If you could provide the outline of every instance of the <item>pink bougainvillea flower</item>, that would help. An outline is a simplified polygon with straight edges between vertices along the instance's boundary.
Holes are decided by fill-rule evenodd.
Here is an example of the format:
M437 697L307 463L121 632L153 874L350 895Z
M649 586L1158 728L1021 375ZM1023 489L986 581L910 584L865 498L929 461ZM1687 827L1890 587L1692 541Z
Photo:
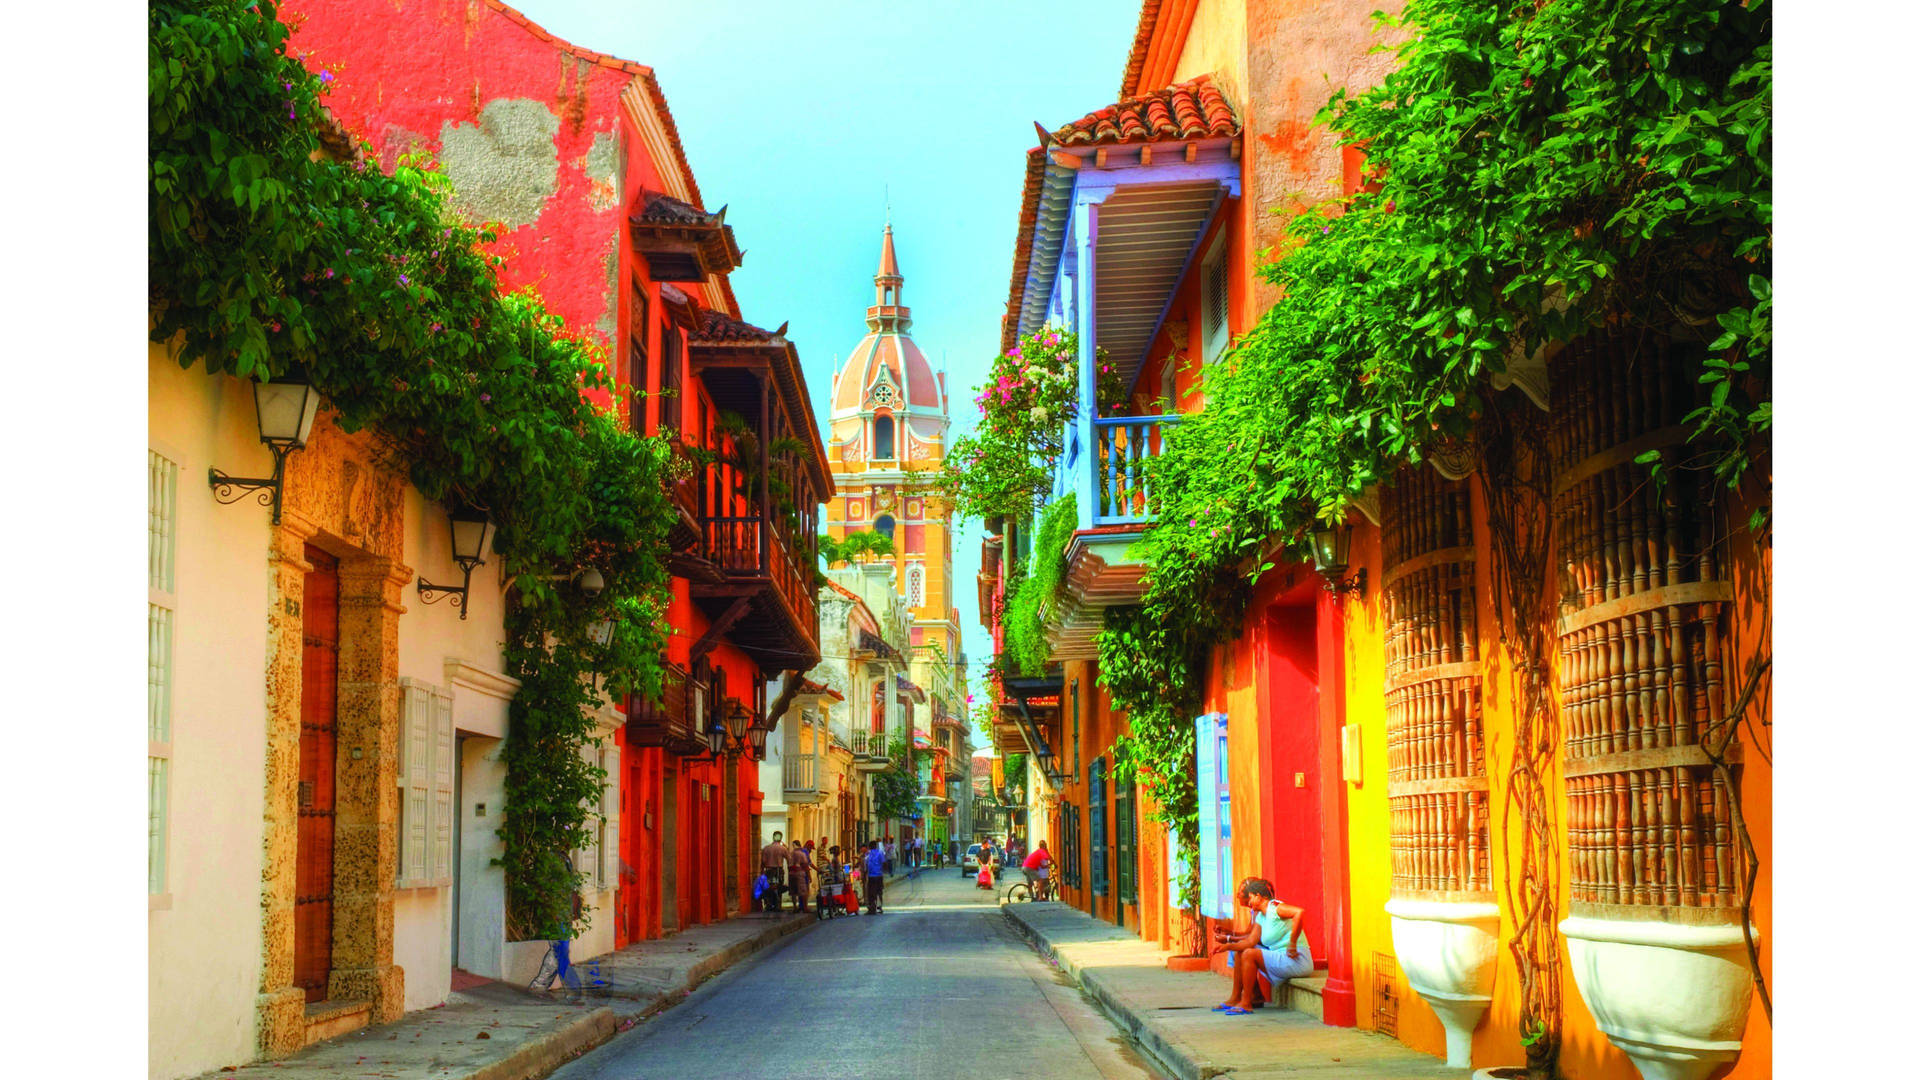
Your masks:
M410 283L407 275L401 274L398 278L399 283L403 285L407 285Z
M483 392L480 396L480 399L483 404L491 403L491 394Z

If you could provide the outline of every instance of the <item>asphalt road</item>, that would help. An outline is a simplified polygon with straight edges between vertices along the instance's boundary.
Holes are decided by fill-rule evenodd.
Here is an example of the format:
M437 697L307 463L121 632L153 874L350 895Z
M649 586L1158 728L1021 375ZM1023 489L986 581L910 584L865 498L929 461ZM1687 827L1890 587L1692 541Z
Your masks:
M882 915L832 919L713 979L672 1010L661 1013L554 1073L555 1080L694 1080L698 1078L835 1078L1143 1080L1157 1076L1097 1008L1029 948L999 911L997 899L948 868L890 888Z

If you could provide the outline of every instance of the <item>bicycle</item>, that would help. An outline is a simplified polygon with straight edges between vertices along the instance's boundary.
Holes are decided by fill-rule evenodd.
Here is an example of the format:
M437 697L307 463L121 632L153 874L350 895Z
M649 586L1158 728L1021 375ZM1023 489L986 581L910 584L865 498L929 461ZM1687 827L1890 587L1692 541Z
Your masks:
M1017 882L1008 888L1003 901L1009 903L1018 902L1047 901L1055 899L1053 878L1050 874L1035 883L1024 881Z

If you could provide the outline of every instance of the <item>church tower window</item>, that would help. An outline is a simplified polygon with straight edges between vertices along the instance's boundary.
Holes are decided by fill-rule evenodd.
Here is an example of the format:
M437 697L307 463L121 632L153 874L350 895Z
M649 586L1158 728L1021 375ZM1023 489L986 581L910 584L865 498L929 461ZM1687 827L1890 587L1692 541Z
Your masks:
M874 531L884 535L890 540L894 537L895 529L895 519L890 515L881 515L874 521Z
M891 416L880 416L875 419L874 424L875 447L873 456L877 459L891 459L895 458L894 445L894 423Z

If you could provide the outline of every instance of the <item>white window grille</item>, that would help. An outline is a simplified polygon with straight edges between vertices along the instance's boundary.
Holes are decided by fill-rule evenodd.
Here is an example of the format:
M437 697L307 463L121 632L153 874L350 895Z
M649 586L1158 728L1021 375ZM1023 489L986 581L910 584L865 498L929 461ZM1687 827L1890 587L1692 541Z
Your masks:
M149 784L149 895L157 899L169 893L168 831L172 746L173 634L176 610L175 579L175 549L177 534L177 495L178 463L152 448L149 452L149 605L148 640Z
M908 569L908 596L910 606L916 607L923 606L925 602L925 580L924 569L917 563Z

